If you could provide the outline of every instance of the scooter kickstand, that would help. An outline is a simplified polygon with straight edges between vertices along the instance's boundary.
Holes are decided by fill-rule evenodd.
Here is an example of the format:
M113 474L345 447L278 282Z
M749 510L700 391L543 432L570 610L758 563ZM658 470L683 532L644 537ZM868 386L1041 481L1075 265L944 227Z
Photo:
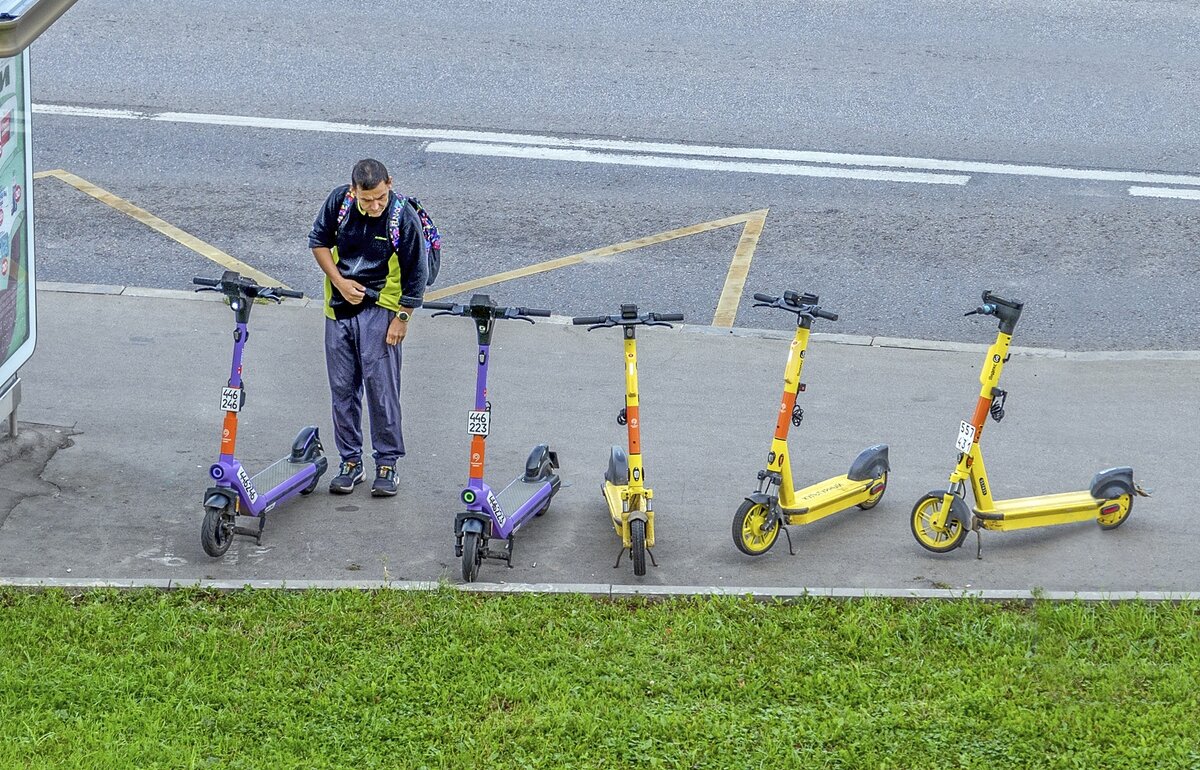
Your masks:
M980 529L976 529L975 533L977 537L977 560L982 560L981 551L981 533Z
M789 553L792 557L797 555L793 548L788 527L781 523L780 526L786 538L788 543Z
M511 569L513 568L512 562L513 546L515 539L515 533L506 540L505 560L508 568Z
M622 546L618 553L618 557L616 562L613 567L614 569L619 568L621 560L624 554L626 549Z
M650 557L651 562L653 566L657 568L659 566L656 561L654 557L653 553L651 549L647 548L646 552Z

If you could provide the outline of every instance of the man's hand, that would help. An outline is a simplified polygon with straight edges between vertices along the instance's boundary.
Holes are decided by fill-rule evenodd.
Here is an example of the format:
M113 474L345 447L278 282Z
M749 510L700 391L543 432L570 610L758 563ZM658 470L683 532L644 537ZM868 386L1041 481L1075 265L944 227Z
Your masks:
M365 287L356 281L342 278L335 287L344 299L352 305L357 305L361 303L365 295Z
M387 344L393 346L398 344L403 340L407 333L409 322L402 321L394 317L390 323L387 331L386 340Z

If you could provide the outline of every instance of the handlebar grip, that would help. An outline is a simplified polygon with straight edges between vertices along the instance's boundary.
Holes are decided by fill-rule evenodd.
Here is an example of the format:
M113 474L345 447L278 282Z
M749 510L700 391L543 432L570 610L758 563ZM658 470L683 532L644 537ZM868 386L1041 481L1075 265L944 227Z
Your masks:
M539 309L521 307L516 309L520 315L538 317L551 317L551 311Z
M655 320L662 322L682 322L684 319L684 314L680 313L669 313L665 314L654 314Z
M817 309L814 314L817 317L832 321L838 321L838 315L821 309Z
M440 302L424 302L423 307L431 310L446 311L452 310L454 306L452 303Z
M575 325L594 325L604 323L608 318L604 316L595 316L593 317L574 317L571 322Z
M215 287L220 285L221 281L218 279L212 279L200 277L194 277L192 280L193 284L203 286Z
M752 296L756 301L770 303L777 301L780 298L761 293L756 293Z
M273 287L272 292L278 296L292 298L298 298L296 299L304 298L304 294L299 291Z

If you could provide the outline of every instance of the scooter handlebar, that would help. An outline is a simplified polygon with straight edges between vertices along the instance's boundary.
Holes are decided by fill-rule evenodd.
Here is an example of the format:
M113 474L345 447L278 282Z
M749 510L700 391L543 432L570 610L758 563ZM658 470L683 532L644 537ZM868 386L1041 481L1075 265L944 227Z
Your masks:
M822 310L818 308L814 310L813 315L817 317L832 321L836 321L839 319L837 314Z
M193 277L192 282L195 285L210 287L215 287L220 286L221 282L219 279L212 279L200 277Z
M553 314L550 312L552 311L532 308L516 307L517 314L522 316L545 317L549 317Z
M299 299L304 298L304 294L302 292L293 290L285 289L278 287L270 287L272 293L278 296L289 298L294 298Z
M430 310L443 311L448 311L453 310L454 306L453 303L437 302L424 302L423 307Z
M680 313L674 313L660 314L655 313L650 314L655 321L662 322L682 322L684 319L684 314Z
M605 316L596 316L592 317L575 317L571 320L574 325L596 325L605 323L609 318Z
M779 300L779 297L777 297L761 293L756 293L752 296L756 301L768 303L773 303Z

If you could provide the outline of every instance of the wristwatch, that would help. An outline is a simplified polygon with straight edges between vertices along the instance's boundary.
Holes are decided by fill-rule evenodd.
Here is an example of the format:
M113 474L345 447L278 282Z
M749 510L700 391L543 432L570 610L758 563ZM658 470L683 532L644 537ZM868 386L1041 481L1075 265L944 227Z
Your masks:
M396 319L402 322L407 322L411 319L411 314L407 311L402 309L395 313Z

